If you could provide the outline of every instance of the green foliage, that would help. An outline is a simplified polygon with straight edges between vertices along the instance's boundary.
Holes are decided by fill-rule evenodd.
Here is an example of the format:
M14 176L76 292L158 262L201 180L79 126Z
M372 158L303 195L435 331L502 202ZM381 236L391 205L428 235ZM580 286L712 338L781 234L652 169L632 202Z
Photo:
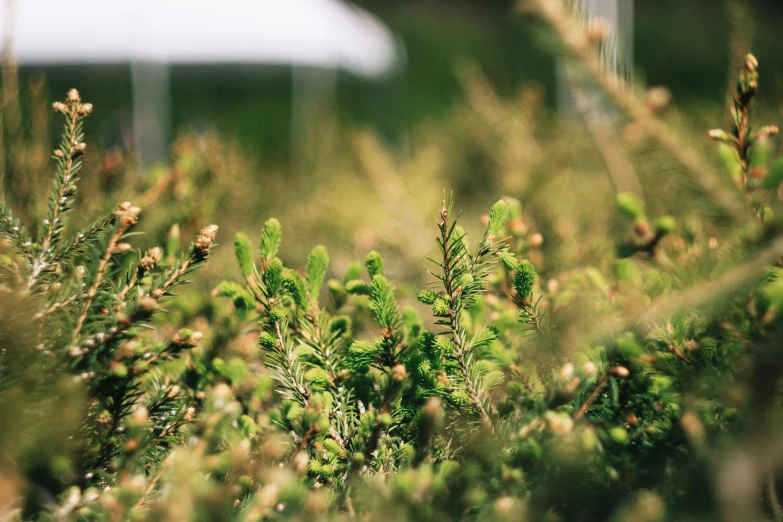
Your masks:
M690 215L647 217L639 197L622 192L602 217L609 219L617 211L630 220L630 239L618 237L620 260L604 237L588 237L565 216L540 220L516 199L506 197L492 206L477 237L461 227L450 196L436 214L436 246L425 290L407 280L392 282L377 251L351 263L338 255L333 268L325 247L317 245L301 265L289 265L279 221L270 218L261 230L257 255L250 238L237 233L234 248L242 278L218 284L201 315L179 324L173 289L213 251L216 227L206 227L183 257L168 261L159 247L140 253L127 243L140 211L128 202L73 237L62 222L70 209L75 162L83 150L78 122L88 112L75 94L59 108L68 118L48 221L25 229L4 204L0 209L0 440L3 444L0 506L17 518L51 520L602 520L691 520L779 518L779 467L772 459L779 445L783 281L780 241L772 212L777 168L768 142L772 128L751 132L747 114L758 85L757 62L748 57L739 80L730 130L711 133L737 157L741 189L758 223L710 228ZM578 267L562 261L556 253L575 248ZM648 196L651 210L664 206ZM736 480L755 484L737 489Z
M54 151L56 170L48 208L41 224L29 235L4 202L0 206L0 253L5 261L0 269L0 332L24 331L23 335L0 334L0 407L6 422L16 422L8 414L9 400L21 393L36 403L46 397L84 395L84 405L76 407L62 428L74 442L49 463L52 474L38 485L41 494L28 496L19 513L26 518L42 516L49 509L48 500L74 487L111 489L123 474L154 472L160 465L162 455L174 447L192 409L193 397L161 370L199 344L203 333L187 329L156 331L152 319L163 303L174 297L173 291L194 270L206 261L214 246L217 226L205 226L186 254L167 260L158 246L141 253L128 242L142 210L126 201L80 233L68 234L67 217L71 213L84 151L82 121L92 112L92 104L84 103L75 89L70 91L65 102L56 102L53 109L65 116L65 128L59 148ZM35 484L40 473L35 454L49 455L52 450L42 435L53 427L28 426L41 432L30 437L23 423L17 427L29 444L9 450L4 468ZM252 299L235 283L222 284L218 292L231 297L240 310L252 306ZM238 376L236 363L231 360L226 373L232 380Z
M319 245L313 249L308 258L305 272L308 291L310 295L317 296L323 284L329 264L329 258L325 247Z
M252 246L249 238L245 234L237 233L234 240L234 245L236 258L243 276L246 277L252 276L255 270L252 255Z
M264 225L262 232L259 250L261 257L268 261L272 259L276 255L279 248L282 236L282 229L278 220L271 218Z
M641 203L635 195L630 193L621 193L617 195L617 207L620 212L629 219L635 222L641 221L646 217Z

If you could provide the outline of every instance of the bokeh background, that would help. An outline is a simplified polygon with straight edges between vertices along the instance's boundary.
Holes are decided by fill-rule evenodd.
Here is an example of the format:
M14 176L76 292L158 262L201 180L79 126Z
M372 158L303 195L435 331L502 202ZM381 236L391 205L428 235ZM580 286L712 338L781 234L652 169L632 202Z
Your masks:
M184 236L209 221L220 224L224 241L240 229L254 235L270 215L282 219L286 235L283 257L300 259L316 243L325 244L333 254L337 271L373 247L385 253L395 276L415 280L425 275L420 261L432 246L432 219L445 190L454 191L469 223L479 226L481 211L503 194L522 199L531 229L544 233L542 272L604 260L613 226L613 189L600 153L579 118L557 107L559 48L547 27L511 0L363 0L355 3L381 20L398 38L405 53L404 64L382 78L366 79L341 71L327 77L327 87L297 94L295 67L225 64L170 66L169 151L155 165L140 165L134 158L132 134L132 74L128 64L14 65L7 51L3 90L4 184L20 214L33 216L42 210L31 204L40 182L48 179L48 148L36 130L48 126L53 141L57 132L46 105L75 86L96 108L86 127L90 151L82 199L83 223L118 197L132 199L145 209L146 242L162 243L172 222L179 222ZM776 0L634 0L631 65L637 90L663 84L672 96L661 116L681 131L715 168L720 164L714 147L704 136L705 129L726 124L725 103L737 57L752 49L762 65L761 118L780 122L783 84L783 58L777 50L783 11ZM695 188L676 163L619 116L616 120L617 143L635 166L651 209L682 217ZM231 263L213 263L201 276L209 286L226 272ZM303 98L309 104L306 114L296 113Z

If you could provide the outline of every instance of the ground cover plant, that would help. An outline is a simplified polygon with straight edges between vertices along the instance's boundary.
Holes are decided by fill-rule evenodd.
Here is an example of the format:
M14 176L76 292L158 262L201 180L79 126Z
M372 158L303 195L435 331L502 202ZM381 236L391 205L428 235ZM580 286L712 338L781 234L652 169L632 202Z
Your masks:
M536 186L522 185L490 206L477 235L449 191L421 224L434 239L428 259L398 271L375 249L338 268L323 245L315 246L301 263L289 262L286 224L272 217L261 224L248 223L233 239L233 267L220 267L226 277L205 297L203 317L183 324L172 292L213 254L218 227L205 225L184 254L174 232L165 246L136 250L132 229L145 214L131 203L122 203L84 230L71 233L65 219L71 215L86 146L81 123L94 109L74 90L52 108L66 120L61 144L52 154L56 172L47 210L41 220L22 223L4 203L0 210L0 516L8 520L717 520L781 520L781 311L783 303L782 243L777 216L783 162L774 154L777 126L757 124L752 113L761 67L753 54L742 56L726 129L702 134L715 140L723 178L620 77L603 67L600 56L611 42L598 23L582 24L558 2L528 2L554 28L565 51L579 58L585 78L601 87L626 118L694 177L705 212L673 218L645 192L630 170L606 160L617 194L610 213L616 234L600 263L555 270L529 208L535 208ZM495 116L501 111L478 76L464 70L471 101ZM516 141L497 145L502 163L514 172ZM426 286L394 281L394 273L418 270ZM605 138L612 128L590 127L598 148L608 155ZM525 154L546 161L534 144L526 140Z

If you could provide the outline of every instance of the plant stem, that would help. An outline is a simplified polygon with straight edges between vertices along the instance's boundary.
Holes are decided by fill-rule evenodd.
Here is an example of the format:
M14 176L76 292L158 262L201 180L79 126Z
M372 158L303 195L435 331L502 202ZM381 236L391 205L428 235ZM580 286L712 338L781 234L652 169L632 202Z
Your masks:
M575 420L576 419L581 418L588 411L592 404L597 398L600 394L602 390L608 382L609 373L608 370L603 374L596 387L591 394L585 401L573 416Z
M78 339L80 333L94 299L103 280L106 268L115 252L116 245L122 237L126 230L127 225L120 225L110 239L105 252L99 263L91 285L87 293L86 298L73 330L72 337L74 340Z

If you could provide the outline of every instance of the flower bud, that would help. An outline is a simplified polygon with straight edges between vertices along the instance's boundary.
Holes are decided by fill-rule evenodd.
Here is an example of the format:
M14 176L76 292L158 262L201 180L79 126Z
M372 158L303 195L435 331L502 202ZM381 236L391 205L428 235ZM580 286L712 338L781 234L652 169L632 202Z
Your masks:
M392 369L392 379L397 382L400 382L404 380L407 374L405 366L401 364L396 364Z
M758 68L759 63L756 57L752 53L748 53L745 58L745 68L750 72L755 72Z
M661 111L667 107L671 102L671 93L668 88L661 86L656 86L651 88L647 91L646 98L646 102L647 106L651 111L656 113Z
M541 247L543 243L543 235L540 233L535 233L530 237L529 242L529 247L537 249Z
M729 136L726 132L721 129L712 129L708 131L708 135L711 139L724 142L729 141Z
M626 367L618 365L613 367L609 369L609 373L616 376L624 378L628 377L630 375L630 371Z

